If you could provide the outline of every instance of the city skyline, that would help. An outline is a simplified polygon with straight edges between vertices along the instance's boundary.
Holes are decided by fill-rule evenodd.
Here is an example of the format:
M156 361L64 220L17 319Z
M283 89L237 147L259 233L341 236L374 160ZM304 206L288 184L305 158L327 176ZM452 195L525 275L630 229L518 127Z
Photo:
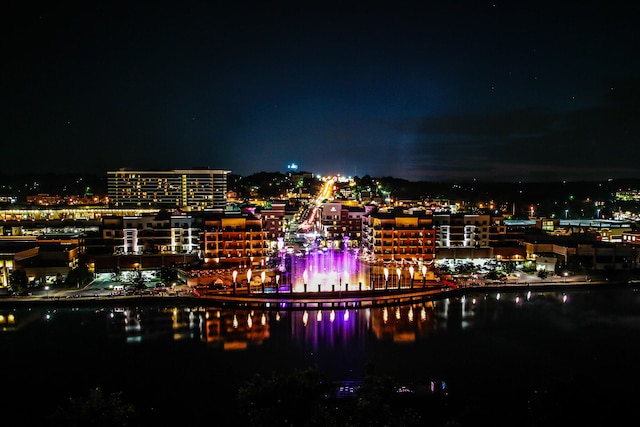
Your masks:
M192 1L178 3L145 1L133 3L20 3L3 17L2 46L9 59L1 72L0 87L4 97L0 126L10 160L3 167L5 173L42 172L104 172L121 168L164 170L204 166L227 169L238 175L286 170L286 164L297 163L300 170L321 174L392 176L413 181L569 181L635 178L640 170L635 160L640 155L637 95L639 70L634 19L639 6L620 2L449 2L395 2L393 7L357 3L317 5L226 4Z

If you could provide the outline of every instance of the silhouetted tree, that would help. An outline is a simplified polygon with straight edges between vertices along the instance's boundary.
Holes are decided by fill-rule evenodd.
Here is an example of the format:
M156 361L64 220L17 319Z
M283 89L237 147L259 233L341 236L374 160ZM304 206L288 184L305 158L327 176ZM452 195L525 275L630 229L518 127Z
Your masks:
M47 426L63 426L67 427L84 426L90 425L94 427L121 426L124 427L129 425L129 422L135 414L135 408L130 404L123 401L121 392L116 392L105 395L100 387L89 391L87 396L69 398L65 404L59 407L47 420Z

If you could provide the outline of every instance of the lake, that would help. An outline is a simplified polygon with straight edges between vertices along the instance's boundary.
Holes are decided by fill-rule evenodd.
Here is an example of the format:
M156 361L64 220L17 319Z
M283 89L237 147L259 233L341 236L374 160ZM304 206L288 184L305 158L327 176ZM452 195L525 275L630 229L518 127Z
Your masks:
M132 403L148 422L163 425L169 417L193 424L232 423L236 417L234 406L238 389L255 374L286 373L315 366L335 381L360 381L371 367L377 375L389 376L411 387L435 382L446 385L448 396L442 411L459 425L564 425L578 421L586 425L625 420L639 394L635 385L640 372L640 292L632 287L613 287L609 289L498 293L474 290L461 297L417 301L410 304L360 307L337 304L331 308L301 307L243 307L226 303L216 307L178 305L179 298L167 299L167 305L127 302L128 306L3 306L0 310L0 347L4 352L2 413L18 415L27 426L38 422L68 397L86 395L90 388L121 392L125 401Z

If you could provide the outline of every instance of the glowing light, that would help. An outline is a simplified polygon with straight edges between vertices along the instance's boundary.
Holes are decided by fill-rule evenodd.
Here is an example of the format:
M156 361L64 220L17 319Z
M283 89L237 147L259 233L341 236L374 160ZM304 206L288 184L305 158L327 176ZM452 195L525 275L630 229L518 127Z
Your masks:
M233 328L238 328L238 320L236 315L234 313L233 318Z
M343 316L343 319L345 322L349 320L349 311L350 310L346 309Z
M322 320L322 311L318 310L317 313L316 318L317 322L321 322Z
M307 326L308 322L308 312L305 310L303 314L302 321L304 326Z
M389 316L388 315L388 311L386 307L384 307L383 310L383 323L387 324Z
M335 318L335 311L333 310L331 310L330 315L330 322L334 322Z
M263 325L263 327L266 323L266 315L263 313L261 317L261 325Z
M410 307L408 314L408 320L409 322L413 322L414 318L413 307Z
M248 328L251 328L253 324L253 323L252 319L251 314L248 314L247 319L247 324Z

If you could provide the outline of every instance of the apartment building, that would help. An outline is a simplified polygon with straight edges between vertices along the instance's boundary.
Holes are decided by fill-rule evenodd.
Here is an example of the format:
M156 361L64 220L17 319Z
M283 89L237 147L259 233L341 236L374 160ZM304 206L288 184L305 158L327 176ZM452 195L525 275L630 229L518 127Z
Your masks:
M396 210L388 212L374 211L364 216L362 226L362 249L365 255L383 261L416 261L426 263L433 261L436 255L436 230L433 226L432 216L423 211L413 211Z
M197 218L182 212L171 212L162 211L154 215L126 216L112 216L103 218L103 240L106 247L111 248L113 253L123 254L162 253L168 252L187 253L200 252L200 230Z
M228 170L198 169L181 169L161 171L152 171L122 169L108 172L108 193L111 204L116 207L126 206L147 207L152 206L163 207L186 208L201 210L206 208L225 209L226 203Z
M473 247L488 246L490 239L490 230L494 225L491 220L491 216L487 214L480 215L476 214L433 214L433 221L434 225L438 230L437 247Z
M261 207L254 212L261 219L263 228L265 241L268 247L272 250L277 250L277 243L279 239L284 239L285 235L285 222L287 201L269 201L265 206Z
M203 230L201 236L204 259L206 263L217 265L221 264L229 266L241 266L245 267L263 265L269 253L269 246L265 237L262 220L253 213L233 211L235 212L212 213L204 218Z
M363 207L353 206L347 206L340 203L324 203L320 209L320 220L318 226L325 239L327 245L337 249L342 248L360 248L362 237L362 223L364 215L367 210Z

